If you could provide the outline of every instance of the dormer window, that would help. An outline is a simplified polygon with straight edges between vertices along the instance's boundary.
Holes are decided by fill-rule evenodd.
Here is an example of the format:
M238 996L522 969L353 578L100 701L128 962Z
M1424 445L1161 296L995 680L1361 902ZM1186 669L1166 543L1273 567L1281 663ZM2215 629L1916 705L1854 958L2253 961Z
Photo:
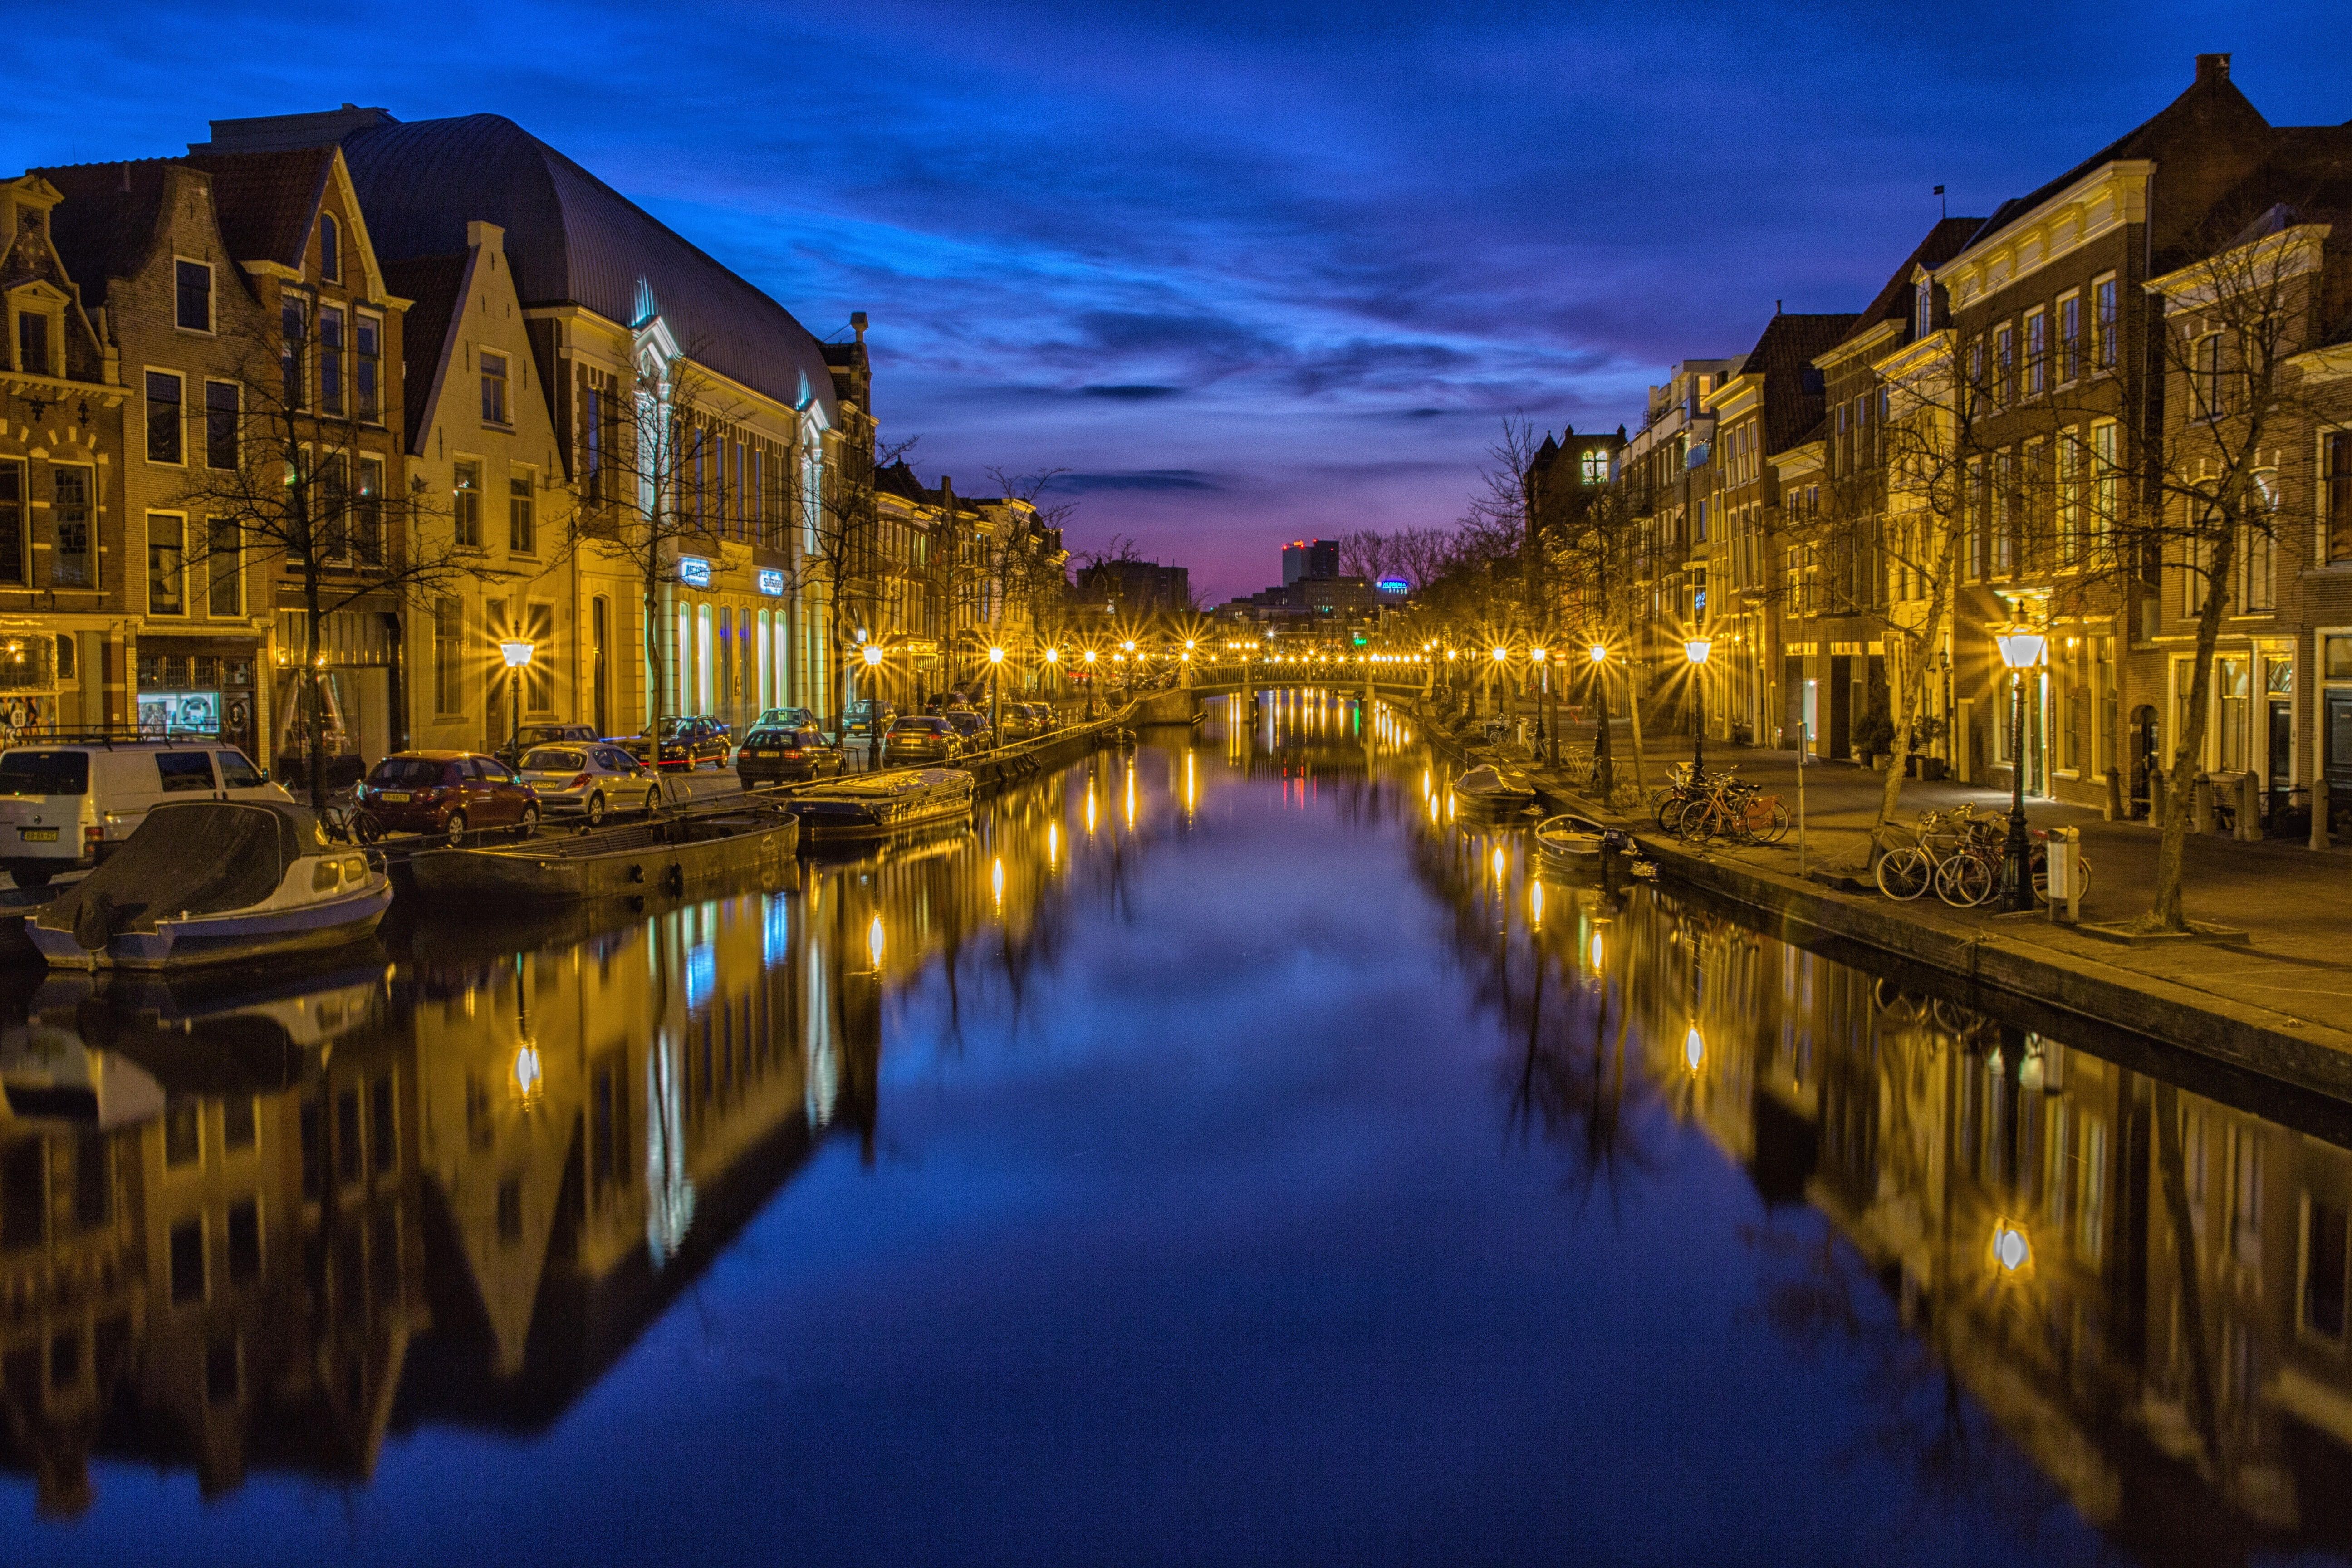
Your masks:
M1934 331L1934 289L1932 279L1923 275L1916 282L1915 295L1915 336L1924 338Z
M339 224L332 215L321 213L320 219L320 268L321 279L331 282L339 281L341 277Z
M16 313L17 368L21 374L47 376L53 374L49 320L45 312L25 310Z
M213 331L212 268L205 262L184 259L175 259L175 325L183 330L203 332Z

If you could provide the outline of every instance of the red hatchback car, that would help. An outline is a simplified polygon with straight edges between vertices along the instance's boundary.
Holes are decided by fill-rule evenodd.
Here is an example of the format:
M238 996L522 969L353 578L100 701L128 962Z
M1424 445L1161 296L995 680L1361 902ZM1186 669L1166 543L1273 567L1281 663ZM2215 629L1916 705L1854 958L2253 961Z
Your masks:
M491 756L451 752L422 751L396 753L378 763L357 789L356 805L363 814L362 833L412 832L457 837L471 828L517 826L535 828L542 813L534 793L513 770Z

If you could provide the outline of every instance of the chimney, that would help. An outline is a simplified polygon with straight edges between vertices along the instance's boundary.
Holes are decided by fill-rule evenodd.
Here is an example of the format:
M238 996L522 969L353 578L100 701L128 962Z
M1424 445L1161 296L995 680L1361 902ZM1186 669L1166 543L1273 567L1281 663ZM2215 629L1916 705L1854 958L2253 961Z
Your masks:
M467 245L469 249L483 250L502 255L505 229L500 226L482 220L469 220L467 224Z
M2231 56L2228 53L2199 54L2196 58L2196 83L2201 85L2229 81Z
M860 345L864 344L868 318L866 312L860 310L851 312L849 321L856 337L856 341Z

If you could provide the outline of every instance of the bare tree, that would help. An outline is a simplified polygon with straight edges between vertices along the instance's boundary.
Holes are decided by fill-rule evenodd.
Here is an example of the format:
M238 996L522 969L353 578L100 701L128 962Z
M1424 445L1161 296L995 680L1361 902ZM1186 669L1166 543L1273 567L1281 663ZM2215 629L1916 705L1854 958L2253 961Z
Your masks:
M181 559L205 562L209 582L260 569L273 584L286 573L297 578L305 620L295 700L299 704L305 774L312 803L326 799L329 710L320 639L325 616L367 603L419 604L477 574L476 558L448 528L428 527L446 511L415 487L388 493L384 472L397 454L368 451L366 441L380 438L379 412L337 374L320 376L301 318L289 310L282 342L242 339L231 343L231 374L210 379L236 388L236 403L207 401L202 462L191 462L173 504L185 510L196 534L181 542ZM184 570L170 561L171 548L150 540L158 584L185 594Z

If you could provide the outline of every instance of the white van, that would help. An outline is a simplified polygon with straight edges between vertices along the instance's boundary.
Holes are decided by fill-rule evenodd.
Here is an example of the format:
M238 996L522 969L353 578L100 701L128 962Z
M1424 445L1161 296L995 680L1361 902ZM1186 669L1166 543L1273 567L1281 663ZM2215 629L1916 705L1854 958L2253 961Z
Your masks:
M266 799L290 803L293 798L234 746L195 740L115 742L27 743L0 751L0 866L22 887L39 887L62 872L92 868L140 826L151 806L171 799Z

